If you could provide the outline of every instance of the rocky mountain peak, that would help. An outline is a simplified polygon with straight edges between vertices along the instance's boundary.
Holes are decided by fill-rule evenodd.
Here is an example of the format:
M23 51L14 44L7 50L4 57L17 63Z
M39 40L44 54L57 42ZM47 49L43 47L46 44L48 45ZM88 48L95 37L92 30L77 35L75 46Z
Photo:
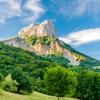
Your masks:
M45 20L41 23L40 24L42 25L46 25L52 23L47 19Z
M55 31L54 24L50 21L48 20L44 20L42 23L38 24L32 24L26 27L25 27L22 29L21 30L18 34L19 37L24 38L26 36L33 36L34 35L38 37L51 36L55 36L56 32Z
M69 60L71 64L75 65L79 65L81 59L84 59L84 56L79 55L81 54L74 53L74 52L71 47L70 47L66 44L58 39L57 38L55 34L56 34L55 30L54 25L51 21L47 20L44 20L42 23L38 24L30 24L29 26L25 27L19 31L21 32L18 33L18 37L16 37L16 38L5 41L4 42L5 44L13 46L22 48L29 51L34 52L37 54L44 55L51 55L51 54L64 56L65 57Z

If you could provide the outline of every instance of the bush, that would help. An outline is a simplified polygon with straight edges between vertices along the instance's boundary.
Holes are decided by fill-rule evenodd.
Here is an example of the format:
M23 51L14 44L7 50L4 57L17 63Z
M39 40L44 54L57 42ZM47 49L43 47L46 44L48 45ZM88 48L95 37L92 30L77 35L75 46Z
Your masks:
M93 100L99 100L100 98L100 73L95 73L94 80L94 86L92 87L94 87L93 91L94 93L94 97L95 99Z
M46 86L49 94L54 95L58 97L62 96L62 97L66 95L69 96L74 96L74 95L76 88L77 83L77 79L75 75L75 73L74 73L70 70L68 70L59 66L58 67L52 68L48 68L44 78L45 80Z
M18 67L14 69L11 75L13 80L16 80L17 81L19 85L17 87L17 91L19 94L21 90L25 92L32 93L33 89L33 82L31 78L24 72L22 70L20 67Z
M76 96L81 99L84 100L99 100L100 98L100 73L98 73L91 71L84 71L80 72L80 73L78 77L78 83L77 92Z
M39 42L44 45L50 45L50 41L49 37L45 36L46 37L39 38Z
M6 91L12 92L16 92L17 91L17 87L18 83L17 82L12 80L11 75L8 75L4 80L2 83L2 88Z
M33 81L35 81L34 84L34 90L39 92L46 93L47 93L45 86L45 84L44 80L41 80L38 76L38 78Z
M4 79L4 76L0 73L0 81L1 83Z
M0 72L0 88L2 88L2 82L4 81L4 77Z

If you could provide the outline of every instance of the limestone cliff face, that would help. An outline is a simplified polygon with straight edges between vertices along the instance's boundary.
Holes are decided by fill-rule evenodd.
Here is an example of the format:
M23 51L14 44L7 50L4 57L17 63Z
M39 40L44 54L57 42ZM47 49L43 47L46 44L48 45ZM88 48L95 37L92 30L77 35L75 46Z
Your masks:
M80 61L77 61L77 57L74 55L68 50L60 47L58 43L56 42L54 43L53 41L50 46L47 45L43 45L39 43L35 44L34 47L35 52L36 52L42 55L55 54L55 53L63 55L64 57L68 59L71 63L71 64L75 65L79 65L80 63Z
M46 20L44 21L40 24L33 24L35 25L32 24L27 27L24 27L18 34L19 37L24 38L26 37L24 36L33 36L34 35L38 37L51 36L55 36L55 31L54 26L50 21Z
M56 53L60 53L61 55L62 51L62 50L56 41L55 44L53 41L49 46L47 45L43 45L40 43L36 43L33 48L34 48L34 50L43 55L46 55Z
M34 52L41 55L55 54L59 54L65 57L69 60L71 64L75 65L79 65L79 62L81 61L77 60L77 58L74 54L73 55L71 51L65 48L61 47L61 46L57 40L56 34L54 26L50 21L46 20L44 21L40 24L34 24L34 25L32 24L27 27L25 27L22 29L21 30L18 34L18 37L16 38L4 41L4 43L9 45L22 48L29 51Z

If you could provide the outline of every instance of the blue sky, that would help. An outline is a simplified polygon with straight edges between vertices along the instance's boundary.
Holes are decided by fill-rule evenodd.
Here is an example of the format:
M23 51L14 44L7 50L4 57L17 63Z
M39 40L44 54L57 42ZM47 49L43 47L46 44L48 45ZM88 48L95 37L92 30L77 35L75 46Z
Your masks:
M7 39L17 35L18 31L25 26L26 26L32 23L39 23L46 19L48 19L54 23L57 34L57 35L59 38L67 43L68 43L77 50L91 56L97 58L95 59L100 59L100 0L0 0L0 40Z

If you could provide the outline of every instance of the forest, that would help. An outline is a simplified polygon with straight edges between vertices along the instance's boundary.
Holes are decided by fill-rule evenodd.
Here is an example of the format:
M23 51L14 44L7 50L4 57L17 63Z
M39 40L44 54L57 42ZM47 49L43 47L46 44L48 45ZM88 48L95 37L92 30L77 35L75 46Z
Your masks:
M89 60L88 61L80 62L82 63L78 66L69 65L69 61L65 58L62 56L56 55L40 56L35 54L35 53L24 50L20 48L17 48L5 45L1 42L0 43L0 88L6 91L20 94L29 93L31 94L33 91L37 91L42 93L54 96L57 96L59 100L61 96L62 97L73 97L78 98L82 100L99 100L100 96L100 69L91 67L93 63Z

